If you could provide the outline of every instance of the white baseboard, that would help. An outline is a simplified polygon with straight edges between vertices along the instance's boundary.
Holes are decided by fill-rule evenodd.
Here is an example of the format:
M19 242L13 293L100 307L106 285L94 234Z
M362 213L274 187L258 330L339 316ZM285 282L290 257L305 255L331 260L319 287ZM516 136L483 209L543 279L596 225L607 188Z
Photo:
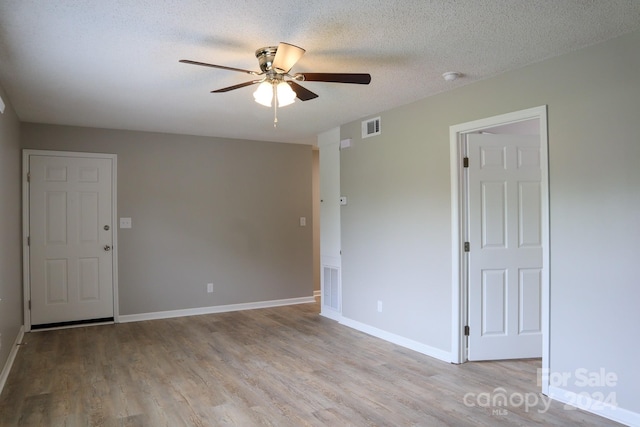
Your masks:
M321 290L314 290L313 295L315 297L321 297Z
M597 401L586 395L583 395L557 387L549 386L549 397L566 404L569 411L571 407L576 407L580 409L603 417L629 426L640 426L640 414L624 409L603 404L603 402Z
M20 347L19 345L22 341L25 331L24 326L21 326L18 333L10 353L3 369L0 375L0 392L1 394L5 385L14 362L18 351Z
M339 312L323 307L321 309L320 315L336 321L341 322L342 320L342 316Z
M450 352L444 351L424 344L371 326L345 317L341 317L339 322L344 325L384 340L415 351L434 358L450 363L452 360Z
M120 315L118 318L118 323L124 323L151 320L190 316L219 313L237 311L265 308L284 306L316 302L314 296L304 297L256 302L205 307L189 309L156 312L126 315Z

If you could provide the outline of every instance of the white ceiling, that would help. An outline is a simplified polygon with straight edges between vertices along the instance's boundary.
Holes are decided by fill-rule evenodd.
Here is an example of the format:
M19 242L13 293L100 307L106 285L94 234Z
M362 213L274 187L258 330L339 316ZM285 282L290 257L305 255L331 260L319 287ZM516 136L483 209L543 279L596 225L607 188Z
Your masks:
M313 143L317 134L336 126L558 55L632 31L640 29L640 0L405 0L399 1L347 0L281 0L276 2L259 0L0 0L0 81L22 121L287 142ZM373 76L370 86L311 82L302 83L320 97L280 109L278 129L273 129L273 111L254 102L251 87L213 95L209 91L253 79L251 75L178 63L179 58L259 71L254 50L284 41L308 50L291 72L368 72ZM451 83L443 81L441 73L454 70L464 73L464 78Z

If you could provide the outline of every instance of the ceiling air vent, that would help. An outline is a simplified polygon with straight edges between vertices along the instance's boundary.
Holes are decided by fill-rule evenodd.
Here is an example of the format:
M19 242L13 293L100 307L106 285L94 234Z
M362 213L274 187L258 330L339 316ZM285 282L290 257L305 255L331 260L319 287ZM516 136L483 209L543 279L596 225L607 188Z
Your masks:
M368 120L362 122L362 138L365 138L381 134L380 117Z

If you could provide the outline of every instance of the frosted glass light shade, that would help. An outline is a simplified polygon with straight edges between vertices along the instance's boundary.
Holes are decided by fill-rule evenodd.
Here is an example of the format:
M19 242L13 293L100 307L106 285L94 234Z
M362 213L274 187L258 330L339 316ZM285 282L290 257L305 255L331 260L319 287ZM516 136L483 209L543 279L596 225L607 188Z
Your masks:
M253 94L255 101L260 104L269 107L271 107L274 94L273 85L269 82L265 81L261 83Z
M295 100L296 94L291 88L289 84L285 82L280 82L277 86L277 92L278 106L283 107L292 104Z

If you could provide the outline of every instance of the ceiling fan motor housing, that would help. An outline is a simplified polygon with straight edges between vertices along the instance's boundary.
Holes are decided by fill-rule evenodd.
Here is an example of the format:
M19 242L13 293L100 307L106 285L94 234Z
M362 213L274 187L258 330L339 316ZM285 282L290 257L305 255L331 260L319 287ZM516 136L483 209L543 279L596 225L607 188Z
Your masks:
M259 62L259 66L262 72L265 73L272 70L273 62L277 51L277 47L272 46L260 48L256 50L255 55Z

